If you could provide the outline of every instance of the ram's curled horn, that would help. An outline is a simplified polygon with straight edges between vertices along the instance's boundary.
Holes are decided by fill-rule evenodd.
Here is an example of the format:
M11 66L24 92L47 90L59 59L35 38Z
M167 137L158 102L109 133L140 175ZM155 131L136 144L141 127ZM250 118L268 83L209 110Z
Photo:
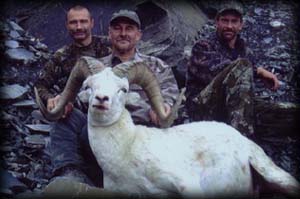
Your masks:
M177 99L175 104L172 108L170 115L166 115L164 105L164 101L161 92L159 84L155 75L144 62L132 61L128 62L122 63L114 67L113 70L115 74L121 77L126 77L130 83L137 84L141 86L145 92L150 102L152 107L159 117L160 125L165 128L170 126L176 118L179 106L184 96L184 92L183 90ZM38 94L38 89L34 88L37 103L42 113L46 119L50 121L54 121L60 119L64 112L64 108L68 102L73 102L77 96L78 92L82 85L82 83L88 76L102 71L105 67L102 62L94 58L84 56L79 59L71 72L70 76L62 93L58 104L52 111L48 111Z
M64 108L68 102L73 102L75 99L79 90L81 87L83 82L88 76L96 73L99 72L105 68L103 64L99 61L91 57L83 56L76 63L76 64L72 70L65 87L62 93L57 106L53 109L50 111L48 111L41 99L38 93L38 89L34 88L36 100L39 107L42 113L46 119L50 121L54 121L60 119L64 113Z
M130 62L126 62L118 65L113 68L115 74L121 77L127 77L130 84L132 83L140 85L143 89L149 99L151 105L153 109L157 114L159 118L160 124L161 127L166 128L172 125L172 124L177 117L177 114L179 106L184 97L184 93L185 89L181 92L174 106L172 107L171 114L167 115L165 111L164 102L161 92L160 86L158 81L155 75L151 70L144 62L138 61L132 61Z

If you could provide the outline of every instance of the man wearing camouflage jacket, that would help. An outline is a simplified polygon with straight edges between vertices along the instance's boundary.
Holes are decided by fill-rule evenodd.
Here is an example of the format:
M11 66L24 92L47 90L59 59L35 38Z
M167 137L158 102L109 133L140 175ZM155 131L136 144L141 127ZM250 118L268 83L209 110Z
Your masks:
M253 54L239 34L243 26L243 10L241 5L236 2L228 1L222 5L215 18L216 32L209 35L207 39L203 39L196 42L192 49L192 54L189 63L186 82L187 92L187 97L186 108L191 121L204 120L215 120L225 122L231 125L237 129L243 134L250 137L254 132L253 93L252 86L254 77L258 76L270 82L274 91L279 87L279 81L275 75L261 67L257 67L253 65L255 62Z
M77 5L69 9L66 20L66 27L73 41L71 44L64 46L55 52L52 58L46 64L44 68L41 72L35 86L36 86L42 99L49 110L53 109L56 105L60 97L60 93L65 85L69 75L77 60L80 56L102 57L108 55L111 51L108 45L108 39L92 36L92 29L94 25L94 21L88 9L82 6ZM73 104L69 103L65 109L65 113L62 119L51 124L50 139L51 137L51 160L53 168L53 180L58 178L55 176L70 178L78 181L101 186L100 178L102 174L100 168L97 164L95 158L91 155L91 150L88 144L85 136L81 131L85 124L86 115L77 108L73 108Z
M137 43L140 41L142 34L140 28L140 20L135 12L126 10L121 10L112 16L109 27L109 36L112 46L112 53L104 58L100 59L107 67L112 67L123 62L134 60L137 61L144 61L154 73L155 73L161 87L162 94L165 100L165 109L168 114L170 112L170 108L173 104L178 94L178 89L176 81L171 68L158 58L141 54L136 48ZM136 124L143 124L149 126L158 125L158 121L155 113L151 110L148 99L140 86L134 85L130 85L130 94L134 93L138 95L140 100L136 100L132 103L127 104L126 108L129 110L133 119Z

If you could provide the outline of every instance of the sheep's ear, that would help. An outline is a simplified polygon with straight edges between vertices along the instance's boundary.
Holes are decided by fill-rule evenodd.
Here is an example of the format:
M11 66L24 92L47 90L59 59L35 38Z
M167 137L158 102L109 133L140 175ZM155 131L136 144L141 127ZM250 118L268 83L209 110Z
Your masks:
M91 88L89 87L90 77L88 77L83 83L81 90L78 95L79 98L81 102L86 103L88 103L91 93Z
M84 90L83 90L79 92L78 96L81 102L86 103L90 102L89 101L89 100L91 93L91 89L89 88Z
M129 83L127 78L125 77L121 78L121 79L125 85L129 88Z
M133 105L133 106L137 104L141 101L142 101L140 95L136 92L129 92L126 96L126 105Z
M82 89L83 88L89 87L89 83L91 80L90 81L91 77L92 76L88 76L84 81L82 85Z
M93 88L93 85L97 84L93 82L98 79L93 75L90 75L92 76L88 76L83 82L82 87L83 88L86 90L88 88Z

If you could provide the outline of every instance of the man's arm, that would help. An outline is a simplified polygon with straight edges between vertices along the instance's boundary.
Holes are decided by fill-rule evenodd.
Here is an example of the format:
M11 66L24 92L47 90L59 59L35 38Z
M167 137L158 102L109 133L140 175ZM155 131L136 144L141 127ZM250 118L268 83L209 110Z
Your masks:
M177 96L178 98L179 91L178 86L171 67L169 66L160 59L158 58L151 57L152 60L150 66L155 73L155 74L160 85L162 95L165 101L165 108L166 114L170 114L171 106L175 103ZM149 115L151 120L154 124L158 125L158 121L156 113L151 109L150 108Z
M57 54L54 54L54 57L48 61L45 65L45 66L41 71L39 75L38 79L35 85L44 103L45 103L48 110L52 110L58 103L60 96L61 95L54 95L54 94L50 92L50 88L52 88L57 81L63 76L61 69L55 60L57 59ZM63 117L67 116L67 115L73 108L73 103L68 103L65 109L65 113Z
M186 77L186 81L185 85L187 89L187 93L186 93L188 101L200 92L211 80L213 71L211 71L211 67L213 69L218 67L221 61L221 60L216 58L218 58L217 53L212 50L211 44L207 41L205 40L201 40L196 42L192 49L191 56L189 60L188 65Z
M279 81L276 75L272 73L261 67L257 67L257 75L261 77L265 80L266 80L266 83L270 82L271 84L271 89L273 90L277 90L279 87Z
M56 67L57 67L53 60L54 59L50 59L45 65L45 66L40 72L38 79L35 84L36 88L37 88L41 98L45 104L49 98L53 98L55 97L53 93L50 92L50 88L52 88L55 83L58 79L57 71Z

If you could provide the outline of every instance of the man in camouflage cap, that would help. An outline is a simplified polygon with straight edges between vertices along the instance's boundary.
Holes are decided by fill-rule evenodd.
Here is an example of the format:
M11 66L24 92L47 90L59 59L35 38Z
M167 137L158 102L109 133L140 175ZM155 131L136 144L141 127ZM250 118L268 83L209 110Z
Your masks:
M254 131L253 94L252 86L254 77L258 76L272 83L271 89L276 90L279 85L279 81L275 75L261 67L255 66L255 58L253 54L239 34L243 26L243 10L240 3L233 1L224 1L221 5L215 19L216 31L210 34L206 38L198 40L192 49L192 54L190 58L187 74L186 86L187 88L187 97L186 108L191 121L200 120L215 120L225 122L231 125L247 136L253 135Z
M130 21L135 23L139 30L141 26L141 24L140 20L137 14L136 13L136 12L128 10L121 10L118 12L113 13L113 14L110 20L110 24L116 23L117 19L122 18L125 20L126 20L126 18Z
M136 47L142 36L141 29L141 23L138 16L135 12L127 10L121 10L118 12L114 13L110 21L109 28L109 37L112 47L112 53L109 55L100 59L106 66L112 67L123 62L134 60L139 61L144 61L156 75L161 87L162 94L165 100L165 109L167 113L170 113L170 108L173 104L178 93L178 89L176 81L171 68L160 59L156 57L145 55L139 52ZM142 124L150 126L158 125L157 117L153 110L150 107L148 99L140 86L134 85L130 85L130 94L135 93L140 99L131 104L127 104L126 108L129 110L136 124Z
M69 75L78 58L82 56L101 57L108 55L110 51L107 44L108 39L92 36L92 29L94 25L94 20L86 7L78 5L68 9L66 20L66 27L73 41L71 44L64 46L55 52L52 58L46 64L44 68L41 72L35 86L36 86L44 102L49 110L53 109L57 104L59 100L61 92L65 85ZM83 137L81 130L86 123L81 121L87 118L85 114L77 108L73 108L73 104L69 103L65 108L64 118L56 122L51 124L51 129L50 133L51 141L51 159L53 167L53 177L67 177L78 181L101 186L98 179L101 178L101 172L95 173L95 171L99 171L99 167L94 166L98 164L89 164L96 161L93 156L88 156L90 149L88 144L85 145L81 144Z
M223 12L231 12L235 14L235 15L240 17L242 19L244 14L244 10L242 4L236 1L223 1L220 5L220 7L216 15L216 18L221 17L219 16L226 14Z

